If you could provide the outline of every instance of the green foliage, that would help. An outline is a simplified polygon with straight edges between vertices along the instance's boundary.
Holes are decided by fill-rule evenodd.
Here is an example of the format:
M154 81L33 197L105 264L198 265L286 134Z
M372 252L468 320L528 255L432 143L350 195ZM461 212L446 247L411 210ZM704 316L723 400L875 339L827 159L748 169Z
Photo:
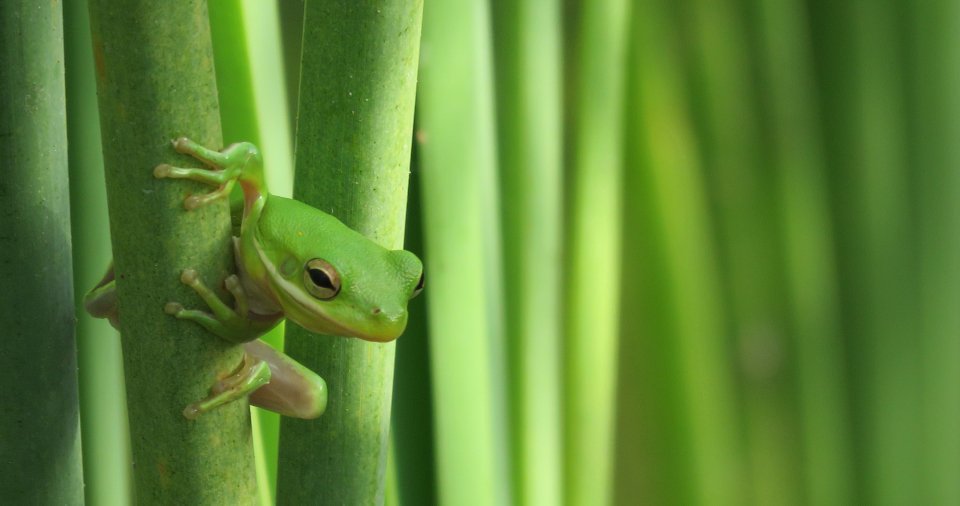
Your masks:
M221 119L225 141L260 140L273 192L288 193L291 153L296 130L296 195L391 248L406 244L426 261L426 292L411 304L409 327L397 345L396 389L393 393L394 345L307 334L291 325L286 350L328 380L329 410L319 421L283 420L279 469L273 468L277 429L259 423L261 503L271 502L265 483L278 482L279 503L410 504L955 504L960 502L960 368L953 366L960 354L960 148L960 13L954 1L725 0L410 2L306 1L263 2L235 0L211 4L220 108L215 91L204 1L127 3L93 0L94 55L82 50L84 20L69 6L67 69L98 74L103 138L124 329L124 350L138 500L193 503L247 502L256 496L247 413L238 402L189 424L178 415L184 404L205 395L214 375L237 362L239 351L158 310L169 296L194 300L175 275L183 266L199 267L211 283L231 269L224 209L184 212L180 199L202 187L151 179L152 165L176 158L166 141L183 133L217 146ZM33 68L2 61L2 132L13 162L0 186L11 213L1 228L5 254L41 258L51 270L6 269L3 286L21 286L1 317L6 330L59 339L60 348L18 338L4 355L2 441L44 441L31 478L0 481L0 503L8 499L6 485L47 483L54 469L65 492L79 498L71 367L44 366L42 360L73 360L68 338L69 276L38 284L35 275L70 271L66 210L38 205L64 202L62 173L63 149L62 70L54 11L19 11L4 4L2 57L46 51L29 63L49 66L46 109L25 110ZM117 380L116 343L80 321L81 388L88 504L126 503L125 460L119 404L101 398L122 395ZM83 190L97 164L90 91L67 72L77 283L88 286L103 268L93 216L103 199ZM61 417L39 437L22 431L43 426L42 406ZM28 403L54 392L42 381L59 381L59 404ZM29 312L10 311L39 293ZM13 320L23 314L43 316L32 323ZM414 171L407 213L408 166ZM411 131L416 93L418 130Z
M298 113L294 197L340 218L344 223L388 248L401 248L403 240L422 3L397 0L372 5L343 0L334 2L306 2ZM384 501L395 346L332 336L318 336L294 325L287 325L286 353L322 376L331 387L328 411L319 420L282 419L277 492L277 504L306 505L320 498L335 504L372 504Z
M203 144L215 146L221 142L212 53L205 3L201 1L159 5L151 2L117 3L106 0L90 3L111 230L120 314L137 503L240 504L255 496L256 487L248 408L244 402L232 403L193 421L182 416L183 407L207 396L217 377L233 371L243 358L242 348L214 337L194 323L178 321L160 310L171 298L189 307L202 307L200 299L178 280L182 268L194 268L213 286L233 269L230 251L230 222L226 203L221 202L186 213L182 201L188 194L210 190L199 184L156 180L151 169L162 161L179 165L196 163L174 152L169 140L185 134Z
M4 144L3 175L0 179L0 196L4 204L0 217L0 321L3 343L0 362L0 502L16 504L83 504L83 488L74 332L70 221L67 173L67 140L63 50L63 23L60 2L48 2L38 5L28 1L13 0L0 5L0 136Z

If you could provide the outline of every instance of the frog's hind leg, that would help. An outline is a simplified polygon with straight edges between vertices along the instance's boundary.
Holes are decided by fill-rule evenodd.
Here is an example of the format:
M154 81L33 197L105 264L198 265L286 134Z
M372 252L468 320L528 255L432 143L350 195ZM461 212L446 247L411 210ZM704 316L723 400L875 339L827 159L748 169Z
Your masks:
M270 382L271 376L271 370L267 363L249 354L245 353L243 364L235 373L217 382L211 390L210 396L198 402L190 404L184 409L183 414L187 419L195 419L201 415L220 406L247 396Z
M270 383L255 391L250 398L251 404L273 411L285 416L306 419L318 418L326 409L328 393L325 381L315 373L281 352L275 350L261 340L256 340L244 344L245 351L250 355L269 364L271 371Z

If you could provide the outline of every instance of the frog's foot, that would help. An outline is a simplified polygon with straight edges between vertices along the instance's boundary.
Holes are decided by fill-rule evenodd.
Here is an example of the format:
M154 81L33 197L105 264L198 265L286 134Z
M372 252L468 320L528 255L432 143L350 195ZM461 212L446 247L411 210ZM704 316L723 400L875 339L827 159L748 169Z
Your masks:
M180 319L195 321L216 335L232 342L239 343L251 341L276 324L277 319L262 318L254 319L249 318L247 297L237 276L232 274L226 278L224 284L235 300L235 308L231 308L218 297L216 293L204 284L195 269L184 269L181 274L181 282L191 287L207 304L212 314L205 311L184 308L182 304L174 302L166 303L164 311Z
M218 187L209 193L191 195L184 200L184 207L189 211L206 205L217 200L228 196L236 182L236 178L231 178L229 174L222 170L212 170L196 168L188 168L176 167L166 164L162 164L154 167L154 177L161 178L188 179Z
M261 169L262 159L258 149L251 143L236 143L219 152L208 149L185 137L172 141L174 149L181 153L189 155L208 165L211 169L173 167L167 164L158 165L154 170L154 177L162 178L188 179L218 187L214 191L201 195L193 195L185 199L184 205L189 211L228 196L237 180L241 178L245 170L253 169L257 174Z
M270 382L271 372L268 364L250 355L245 353L243 363L237 371L231 375L218 381L212 388L210 396L198 402L190 404L184 409L183 414L187 419L195 419L206 412L233 401L247 396L256 390Z

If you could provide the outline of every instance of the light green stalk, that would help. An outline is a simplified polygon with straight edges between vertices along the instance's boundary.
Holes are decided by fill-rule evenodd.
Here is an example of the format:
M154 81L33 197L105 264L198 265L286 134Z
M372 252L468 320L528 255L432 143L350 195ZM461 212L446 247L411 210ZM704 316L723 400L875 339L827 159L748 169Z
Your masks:
M612 498L613 435L617 340L618 336L621 216L623 87L626 58L627 3L623 0L585 1L577 3L571 27L574 44L570 58L569 124L567 236L564 275L566 339L564 381L562 394L565 404L564 474L566 502L573 505L607 504Z
M0 3L0 136L3 140L4 164L0 185L3 208L0 214L0 328L4 345L0 356L0 492L0 500L12 504L83 504L83 491L74 328L67 150L62 14L60 3L13 0Z
M166 302L173 300L190 307L204 308L202 301L178 279L182 268L196 268L207 283L215 287L233 268L230 240L231 226L225 201L189 212L182 207L185 196L211 189L198 183L154 179L152 169L156 164L194 165L196 161L174 153L169 140L185 134L202 144L215 147L222 143L206 2L198 1L169 2L94 0L90 4L105 166L120 314L137 499L138 504L248 504L256 494L248 404L236 401L190 421L181 414L185 406L207 396L216 378L234 370L242 362L243 349L214 336L195 323L176 320L162 311Z
M87 2L82 0L64 3L68 122L74 273L74 283L77 300L77 334L86 503L105 506L130 504L132 490L129 433L127 418L121 345L119 335L106 320L93 318L81 308L83 295L99 281L111 258L106 192L103 174L103 163Z
M344 0L321 2L312 0L306 4L304 46L296 152L297 163L294 190L296 198L336 216L346 224L389 249L402 247L406 204L422 3L397 0L374 4ZM383 502L393 376L394 344L372 343L350 338L315 335L293 325L287 325L286 352L326 379L330 390L328 410L320 419L309 421L284 418L281 422L280 456L277 500L279 504L311 504L319 499L332 504L373 504Z
M677 23L669 15L669 1L661 0L639 4L632 15L631 55L629 60L625 192L630 196L625 202L623 334L622 338L619 407L617 498L622 503L738 505L745 501L732 373L725 350L727 344L709 209L696 136L683 90L684 74L676 56L679 45Z
M498 192L490 28L487 4L463 0L431 3L424 14L423 58L418 99L418 115L426 273L429 287L430 345L439 499L440 504L505 504L509 502L510 474L506 452L505 394L502 336L502 302Z
M802 474L806 504L843 505L853 503L852 468L846 381L843 374L844 354L838 308L838 281L835 273L833 227L830 221L823 145L820 136L809 34L801 2L777 0L755 0L751 5L759 38L751 46L757 51L765 90L763 107L776 173L776 188L773 192L778 203L779 229L785 245L785 265L791 329L793 333L800 415L802 424Z
M556 1L493 0L494 46L496 53L498 143L502 194L501 207L505 285L504 300L509 368L511 437L514 499L520 505L559 504L562 492L561 405L560 349L562 340L560 306L562 299L561 271L562 163L561 96L561 31L560 4Z

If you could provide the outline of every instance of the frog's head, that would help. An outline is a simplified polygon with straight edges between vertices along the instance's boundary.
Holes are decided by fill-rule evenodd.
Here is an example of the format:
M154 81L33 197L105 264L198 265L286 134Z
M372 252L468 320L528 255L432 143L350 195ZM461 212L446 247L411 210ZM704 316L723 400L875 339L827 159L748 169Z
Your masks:
M287 318L314 332L333 335L357 337L369 341L386 342L396 339L404 331L407 320L407 304L423 287L423 266L415 254L404 250L387 250L327 215L319 228L308 234L301 230L292 231L282 247L260 249L269 285Z

